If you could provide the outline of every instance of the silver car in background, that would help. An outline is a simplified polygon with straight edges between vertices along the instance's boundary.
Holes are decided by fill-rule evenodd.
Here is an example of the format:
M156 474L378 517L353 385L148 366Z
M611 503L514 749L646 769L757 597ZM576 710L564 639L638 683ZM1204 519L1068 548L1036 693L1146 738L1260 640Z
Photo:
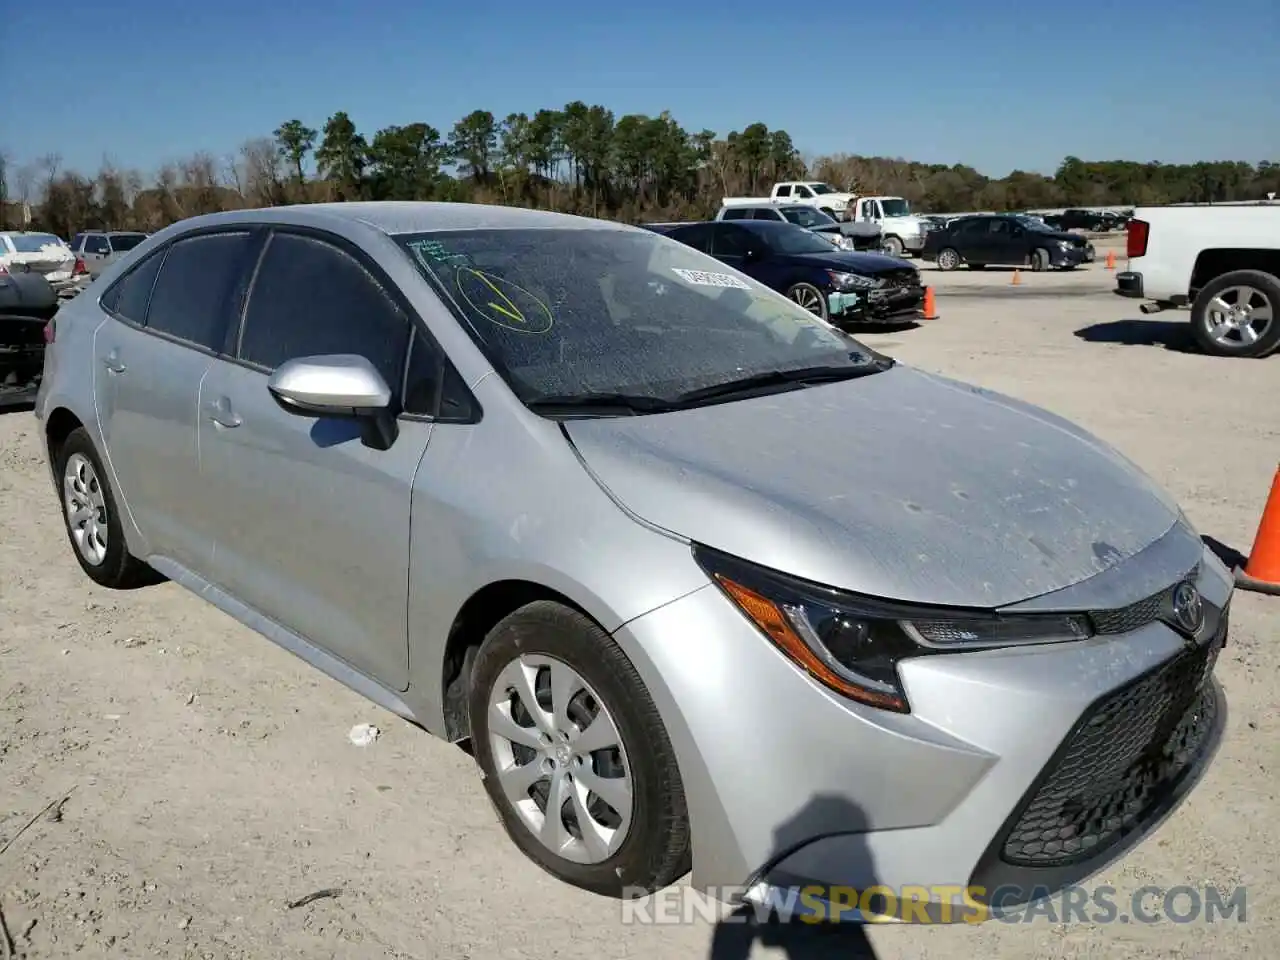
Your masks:
M84 264L90 278L96 278L110 266L145 240L148 234L135 231L88 231L74 235L71 248L76 257Z
M1144 837L1200 777L1217 745L1226 713L1212 666L1226 638L1232 580L1171 499L1119 454L1072 424L1025 403L892 362L721 262L646 230L560 214L468 204L357 203L228 212L183 221L147 239L55 318L37 408L70 543L86 575L106 587L133 587L163 574L387 709L452 742L469 738L489 795L516 846L557 878L612 897L657 890L692 869L694 887L761 898L780 885L973 885L1007 906L1091 874Z

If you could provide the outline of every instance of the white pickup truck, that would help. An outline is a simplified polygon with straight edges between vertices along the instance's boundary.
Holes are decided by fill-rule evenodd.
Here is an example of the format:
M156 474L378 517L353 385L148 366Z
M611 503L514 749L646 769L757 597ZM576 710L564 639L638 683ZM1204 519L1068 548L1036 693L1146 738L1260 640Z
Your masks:
M1115 293L1145 301L1140 308L1145 315L1176 307L1189 307L1193 336L1202 350L1216 356L1264 357L1280 348L1280 202L1263 202L1247 205L1183 205L1137 208L1127 227L1127 269L1117 274Z
M847 220L846 208L856 198L855 194L838 191L829 184L816 181L775 182L769 197L724 197L721 206L753 206L763 204L800 204L813 207L838 220Z

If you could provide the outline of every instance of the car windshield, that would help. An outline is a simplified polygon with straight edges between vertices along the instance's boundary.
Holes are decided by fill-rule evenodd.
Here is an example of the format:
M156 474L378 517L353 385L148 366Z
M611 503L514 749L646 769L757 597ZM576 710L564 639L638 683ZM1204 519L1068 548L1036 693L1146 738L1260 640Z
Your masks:
M831 253L830 242L804 228L789 224L778 224L772 228L752 231L772 252L785 255L796 255L814 253Z
M825 226L837 222L833 218L818 210L808 206L796 206L782 211L783 216L789 221L802 227L809 228L817 226Z
M823 195L837 192L834 188L827 184L823 183L812 183L807 184L813 191L816 195Z
M905 199L899 198L885 198L880 201L883 211L884 217L902 217L910 215L910 209L909 204Z
M128 251L133 249L146 239L144 234L131 234L111 234L109 238L110 244L113 252L121 252Z
M55 235L45 234L28 234L14 235L8 235L16 253L40 253L52 247L60 249L65 247L63 241Z
M646 230L574 229L485 229L397 235L396 240L523 402L616 395L674 402L683 395L771 373L827 367L871 373L884 359L788 299L689 246ZM828 253L831 245L798 228L792 228Z

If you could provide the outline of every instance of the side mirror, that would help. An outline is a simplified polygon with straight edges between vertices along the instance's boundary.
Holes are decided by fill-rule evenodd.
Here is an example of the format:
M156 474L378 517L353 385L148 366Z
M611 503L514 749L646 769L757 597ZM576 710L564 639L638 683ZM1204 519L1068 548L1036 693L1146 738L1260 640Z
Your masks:
M388 449L398 434L392 392L378 371L366 358L356 355L328 355L292 359L277 368L268 380L267 389L283 410L300 416L333 417L362 420L362 441L376 449Z

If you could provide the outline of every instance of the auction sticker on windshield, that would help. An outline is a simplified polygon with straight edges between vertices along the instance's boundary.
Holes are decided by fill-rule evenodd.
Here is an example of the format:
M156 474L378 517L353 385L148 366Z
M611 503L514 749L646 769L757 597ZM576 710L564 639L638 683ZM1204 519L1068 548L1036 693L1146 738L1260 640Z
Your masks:
M672 268L673 272L689 283L700 286L723 287L750 290L750 286L741 280L729 274L677 268Z

